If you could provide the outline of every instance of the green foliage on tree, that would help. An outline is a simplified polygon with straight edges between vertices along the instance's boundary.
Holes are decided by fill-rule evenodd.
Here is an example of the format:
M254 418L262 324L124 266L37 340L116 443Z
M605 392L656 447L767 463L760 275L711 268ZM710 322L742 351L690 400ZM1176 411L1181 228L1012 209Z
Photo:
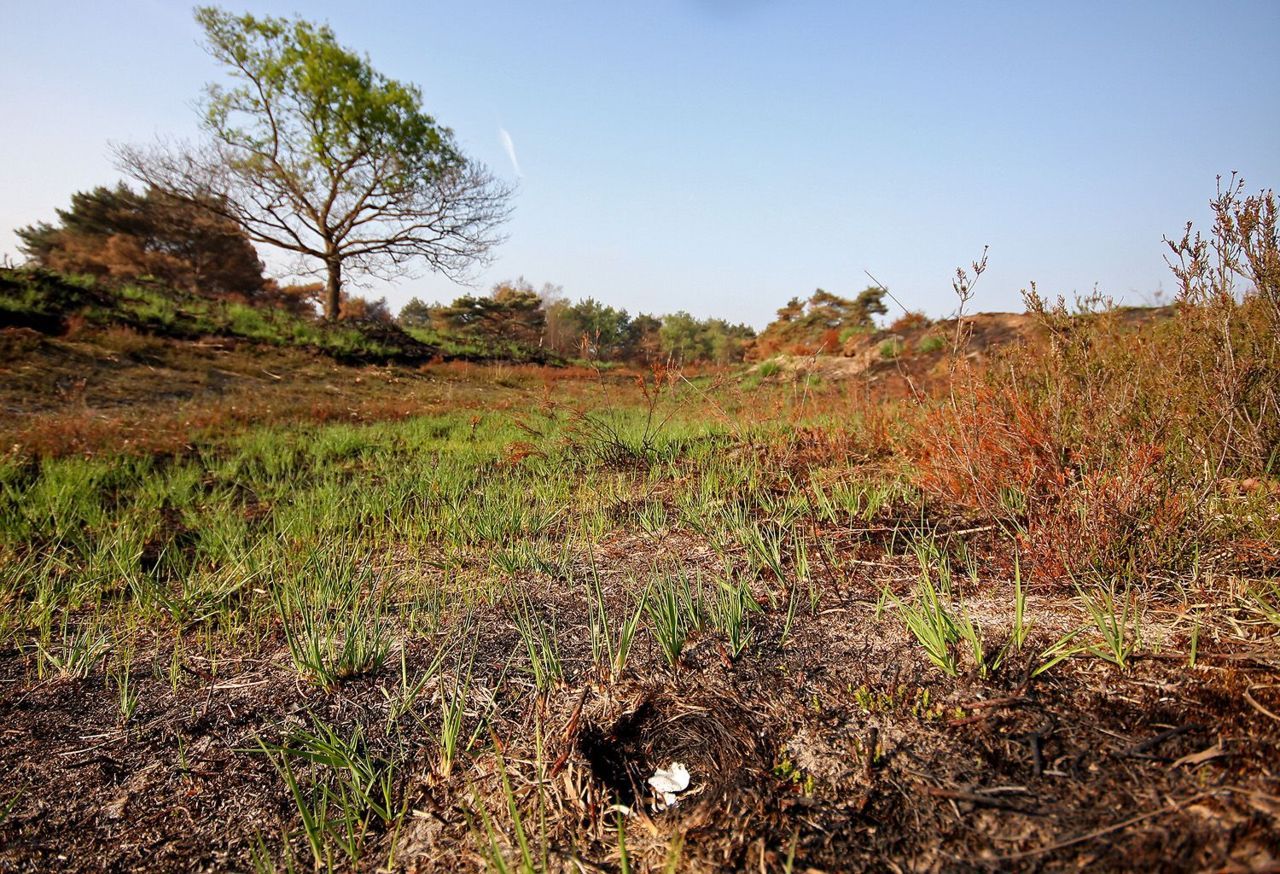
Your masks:
M122 183L114 188L102 187L72 194L70 208L57 210L58 224L40 223L16 230L22 251L38 266L57 271L123 279L151 278L179 289L210 296L239 295L250 298L264 291L263 266L252 244L238 225L216 215L208 204L191 203L153 187L140 194Z
M468 295L455 299L451 304L429 309L432 326L442 333L490 343L506 342L527 348L538 347L541 343L545 322L542 300L534 290L522 281L498 283L487 297Z
M529 350L535 348L566 358L641 364L665 360L678 364L710 363L727 364L742 361L755 336L752 327L732 324L720 319L701 320L683 312L663 317L642 313L635 316L590 297L573 302L566 300L558 286L546 284L539 290L522 278L497 284L487 296L465 295L446 305L428 305L415 298L402 308L398 322L407 329L429 326L441 338L452 338L474 346L494 348L515 345Z
M566 308L565 318L578 340L578 349L589 357L611 360L621 357L628 338L631 319L627 311L602 304L589 296Z
M756 332L747 325L733 325L721 319L700 320L686 312L681 311L663 318L660 332L663 354L677 363L713 362L719 364L726 364L741 361Z
M238 223L254 241L294 252L326 275L325 317L338 318L344 271L384 276L401 274L417 262L454 277L483 261L500 239L496 229L508 218L510 189L461 153L451 132L423 110L420 89L377 73L368 59L340 45L331 29L298 19L233 15L213 7L198 7L195 14L210 54L226 69L231 82L206 86L200 120L207 139L201 146L162 144L152 148L122 147L116 151L121 166L138 178L195 201L213 195L217 213Z
M431 323L431 307L416 297L414 297L402 307L397 317L397 321L405 328L421 328L428 327Z
M589 296L573 304L563 298L556 286L545 286L542 295L547 316L547 347L560 355L600 360L642 362L657 360L662 354L659 332L662 322L658 317L641 313L633 317L625 310L606 305Z
M640 313L631 319L627 326L626 337L620 357L623 360L637 362L651 362L661 358L662 349L661 335L662 319L650 314Z

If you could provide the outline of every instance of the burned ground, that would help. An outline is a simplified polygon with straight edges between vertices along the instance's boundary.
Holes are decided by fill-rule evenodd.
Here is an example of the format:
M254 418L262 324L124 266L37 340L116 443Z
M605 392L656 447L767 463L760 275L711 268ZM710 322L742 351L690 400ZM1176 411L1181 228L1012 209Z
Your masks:
M763 612L750 653L730 661L717 633L695 631L674 670L647 641L639 645L625 673L610 683L594 665L579 584L545 575L522 581L557 627L565 678L540 692L520 669L520 639L503 601L468 617L476 639L471 670L477 736L467 762L446 779L435 766L439 687L459 679L447 666L432 678L417 714L388 719L400 671L398 654L381 671L323 692L299 680L280 635L204 658L195 639L172 681L159 670L139 676L140 709L121 727L116 694L98 671L83 680L33 678L29 658L11 646L4 654L4 766L17 793L4 825L4 867L16 870L178 869L243 867L291 831L298 811L261 744L275 745L316 718L344 731L361 725L370 748L398 760L398 788L411 812L397 834L370 830L368 856L374 860L398 844L397 863L415 871L490 864L478 809L511 830L499 775L504 767L531 832L539 816L551 868L619 865L615 804L631 808L626 843L632 864L663 865L679 835L682 869L779 869L793 856L795 869L1050 870L1091 866L1109 870L1262 870L1280 855L1276 765L1280 726L1264 712L1277 709L1274 641L1205 643L1192 670L1172 645L1121 672L1096 660L1076 659L1032 680L1027 656L1009 660L991 678L943 678L891 617L876 613L883 578L865 567L843 586L823 591L816 613L803 606L784 642L785 606ZM656 813L643 781L655 767L683 761L694 776L690 791L675 808ZM647 569L641 544L623 543L594 555L608 589ZM426 676L447 625L432 635L402 639L407 675ZM1057 597L1050 593L1032 597L1032 615L1051 621ZM976 605L987 592L999 609L1002 582L985 580L972 595ZM1049 645L1053 634L1038 634L1028 652Z

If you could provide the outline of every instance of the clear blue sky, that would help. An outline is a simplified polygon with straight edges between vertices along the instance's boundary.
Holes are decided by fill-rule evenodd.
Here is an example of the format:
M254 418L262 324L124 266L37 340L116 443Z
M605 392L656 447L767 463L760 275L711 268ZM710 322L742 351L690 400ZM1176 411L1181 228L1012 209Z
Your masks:
M521 173L515 217L495 265L477 278L481 287L517 274L636 311L686 310L763 324L788 297L821 288L844 294L864 288L868 269L909 305L939 315L953 309L949 276L990 244L991 267L977 294L980 309L1020 309L1019 290L1033 280L1050 294L1099 290L1135 302L1172 287L1160 243L1190 219L1205 222L1216 174L1239 170L1253 188L1280 186L1280 2L879 3L656 0L649 2L345 2L247 2L226 8L328 21L344 44L367 53L382 73L421 85L427 108L455 131L464 149L510 179L517 177L499 131L509 131ZM0 59L0 253L17 254L11 228L51 217L73 191L115 181L107 143L195 133L193 99L220 71L201 49L188 4L150 0L68 5L6 2L2 14L7 38ZM399 306L411 297L447 299L461 290L430 274L371 290Z

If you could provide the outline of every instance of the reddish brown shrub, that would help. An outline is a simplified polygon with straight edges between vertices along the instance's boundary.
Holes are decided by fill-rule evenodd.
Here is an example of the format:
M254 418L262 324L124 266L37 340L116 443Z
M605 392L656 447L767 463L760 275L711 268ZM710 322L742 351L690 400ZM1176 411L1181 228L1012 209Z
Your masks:
M932 320L922 312L916 311L910 311L904 313L889 324L888 330L895 333L902 333L917 329L927 328L932 324Z
M1125 427L1103 409L1093 409L1095 425L1083 439L1064 429L1052 406L1027 394L1015 381L969 381L964 391L957 390L947 404L929 410L923 425L929 438L919 449L916 460L921 488L928 494L997 521L1019 535L1028 564L1042 579L1068 576L1091 570L1114 575L1180 566L1188 558L1185 543L1195 526L1196 499L1191 484L1177 478L1157 433Z

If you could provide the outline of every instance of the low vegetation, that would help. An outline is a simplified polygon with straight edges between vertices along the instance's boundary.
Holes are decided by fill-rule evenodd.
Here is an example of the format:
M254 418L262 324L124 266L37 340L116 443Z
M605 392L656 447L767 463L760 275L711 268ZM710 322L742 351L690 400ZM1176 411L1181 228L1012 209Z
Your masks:
M220 338L281 347L299 347L316 350L344 362L426 361L443 356L440 348L429 346L386 324L324 324L304 314L256 302L203 296L148 282L118 284L99 280L90 275L64 275L36 269L0 269L0 324L27 327L51 335L79 334L87 330L126 330L142 335L190 340Z

